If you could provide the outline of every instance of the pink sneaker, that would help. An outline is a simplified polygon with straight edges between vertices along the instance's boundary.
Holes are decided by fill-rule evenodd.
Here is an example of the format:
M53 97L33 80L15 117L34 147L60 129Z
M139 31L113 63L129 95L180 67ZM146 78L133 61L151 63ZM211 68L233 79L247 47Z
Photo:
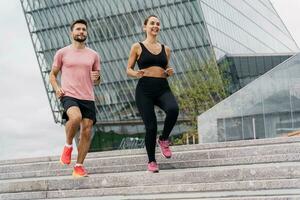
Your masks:
M172 153L169 147L169 141L167 140L161 140L157 139L157 143L159 144L161 151L162 155L166 158L171 158L172 154Z
M148 171L154 173L158 173L159 171L158 164L157 163L153 161L153 162L148 163Z

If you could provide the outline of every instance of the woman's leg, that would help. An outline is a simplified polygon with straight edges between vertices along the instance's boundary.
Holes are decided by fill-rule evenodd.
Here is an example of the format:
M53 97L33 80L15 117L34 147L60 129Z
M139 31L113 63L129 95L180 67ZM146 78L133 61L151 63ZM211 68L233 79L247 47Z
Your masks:
M159 139L162 140L166 140L168 139L171 132L176 123L179 112L179 108L176 100L174 96L171 91L172 90L168 90L165 92L157 99L156 104L157 105L166 113L166 117L164 123L164 128L162 134Z
M154 109L154 104L152 99L143 94L143 92L138 89L137 88L136 95L136 104L143 121L145 125L146 132L145 139L145 144L148 157L149 161L149 163L154 161L156 163L155 156L156 139L157 133L157 121Z

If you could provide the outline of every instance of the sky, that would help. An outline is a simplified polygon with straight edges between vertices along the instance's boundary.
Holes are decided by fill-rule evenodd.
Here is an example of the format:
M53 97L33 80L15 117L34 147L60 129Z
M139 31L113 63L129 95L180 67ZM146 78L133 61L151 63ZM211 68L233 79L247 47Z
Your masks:
M0 20L1 27L0 48L0 89L1 93L0 100L0 160L17 158L34 157L46 155L59 155L64 142L64 127L54 123L49 103L47 97L29 33L21 6L20 0L0 0L0 11L1 15Z
M41 75L39 69L23 12L19 0L0 0L0 22L1 26L0 41L0 135L0 160L9 159L35 157L44 156L59 155L65 140L64 127L54 123L53 118ZM300 0L271 0L275 8L298 45L300 46Z

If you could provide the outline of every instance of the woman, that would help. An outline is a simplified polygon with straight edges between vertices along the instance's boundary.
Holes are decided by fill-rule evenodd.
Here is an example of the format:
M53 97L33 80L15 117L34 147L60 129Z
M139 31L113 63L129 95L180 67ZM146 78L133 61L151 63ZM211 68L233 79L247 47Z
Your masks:
M158 106L167 114L164 123L164 128L161 136L157 140L163 156L167 158L170 158L172 154L169 145L169 136L177 120L179 108L175 98L170 89L167 79L168 77L173 75L173 68L168 66L171 51L170 48L158 42L157 37L160 30L160 21L154 14L145 19L143 29L146 33L146 38L143 42L139 42L132 45L128 61L127 72L128 76L139 78L139 79L136 89L136 104L146 128L145 143L149 161L147 166L149 172L158 172L159 170L155 157L155 152L157 132L157 121L154 108L154 105ZM138 63L139 70L133 70L136 62Z

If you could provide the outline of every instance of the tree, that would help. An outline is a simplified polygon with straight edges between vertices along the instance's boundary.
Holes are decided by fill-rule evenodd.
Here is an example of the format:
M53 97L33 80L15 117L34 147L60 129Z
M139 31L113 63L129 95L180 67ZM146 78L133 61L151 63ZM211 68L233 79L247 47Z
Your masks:
M184 117L188 119L187 126L188 124L189 130L183 136L180 142L177 138L177 143L185 143L186 137L198 137L197 130L197 116L204 112L228 96L228 91L229 79L227 73L229 64L224 61L222 65L218 66L215 60L211 59L205 63L200 63L196 60L191 60L188 69L183 73L178 75L178 79L174 80L171 84L172 90L178 101L181 113Z

